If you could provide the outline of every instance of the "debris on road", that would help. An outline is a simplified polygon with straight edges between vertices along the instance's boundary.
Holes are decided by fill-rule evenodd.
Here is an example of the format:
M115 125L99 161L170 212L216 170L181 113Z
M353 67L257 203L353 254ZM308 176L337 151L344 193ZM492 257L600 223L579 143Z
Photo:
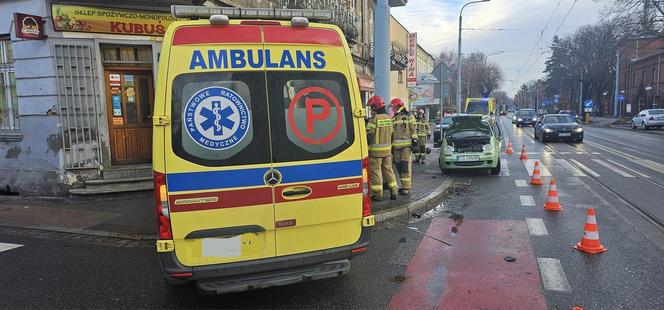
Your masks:
M516 258L511 256L508 256L504 257L504 260L508 262L512 262L516 261Z

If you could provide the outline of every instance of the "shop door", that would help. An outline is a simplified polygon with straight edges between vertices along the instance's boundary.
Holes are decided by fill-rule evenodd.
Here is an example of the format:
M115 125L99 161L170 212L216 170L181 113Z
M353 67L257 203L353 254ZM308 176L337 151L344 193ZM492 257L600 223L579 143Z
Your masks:
M151 162L153 98L154 93L153 89L152 72L148 70L133 71L127 70L106 70L105 75L107 115L108 114L111 156L112 164L131 164Z

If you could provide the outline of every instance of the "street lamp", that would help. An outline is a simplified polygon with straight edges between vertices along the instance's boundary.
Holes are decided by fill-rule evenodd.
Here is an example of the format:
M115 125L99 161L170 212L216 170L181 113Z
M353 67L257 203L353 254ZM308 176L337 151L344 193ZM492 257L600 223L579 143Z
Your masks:
M457 113L461 113L461 71L461 59L462 37L462 17L463 9L470 4L484 2L488 2L491 0L480 0L476 1L472 1L467 3L463 5L460 11L459 18L459 32L457 56L457 74L456 97L456 105Z

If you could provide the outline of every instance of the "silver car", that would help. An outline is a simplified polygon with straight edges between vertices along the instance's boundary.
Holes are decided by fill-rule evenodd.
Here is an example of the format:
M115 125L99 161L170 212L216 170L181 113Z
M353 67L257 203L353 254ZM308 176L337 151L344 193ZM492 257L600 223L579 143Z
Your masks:
M654 127L661 129L664 125L664 109L647 109L639 112L639 114L633 117L631 125L632 129L639 127L644 130Z

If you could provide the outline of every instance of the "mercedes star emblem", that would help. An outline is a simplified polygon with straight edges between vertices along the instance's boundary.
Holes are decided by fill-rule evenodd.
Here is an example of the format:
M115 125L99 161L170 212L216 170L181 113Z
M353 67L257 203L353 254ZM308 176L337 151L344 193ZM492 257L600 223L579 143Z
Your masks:
M272 186L274 186L280 183L282 177L279 171L272 169L268 170L264 176L264 180L265 184Z

